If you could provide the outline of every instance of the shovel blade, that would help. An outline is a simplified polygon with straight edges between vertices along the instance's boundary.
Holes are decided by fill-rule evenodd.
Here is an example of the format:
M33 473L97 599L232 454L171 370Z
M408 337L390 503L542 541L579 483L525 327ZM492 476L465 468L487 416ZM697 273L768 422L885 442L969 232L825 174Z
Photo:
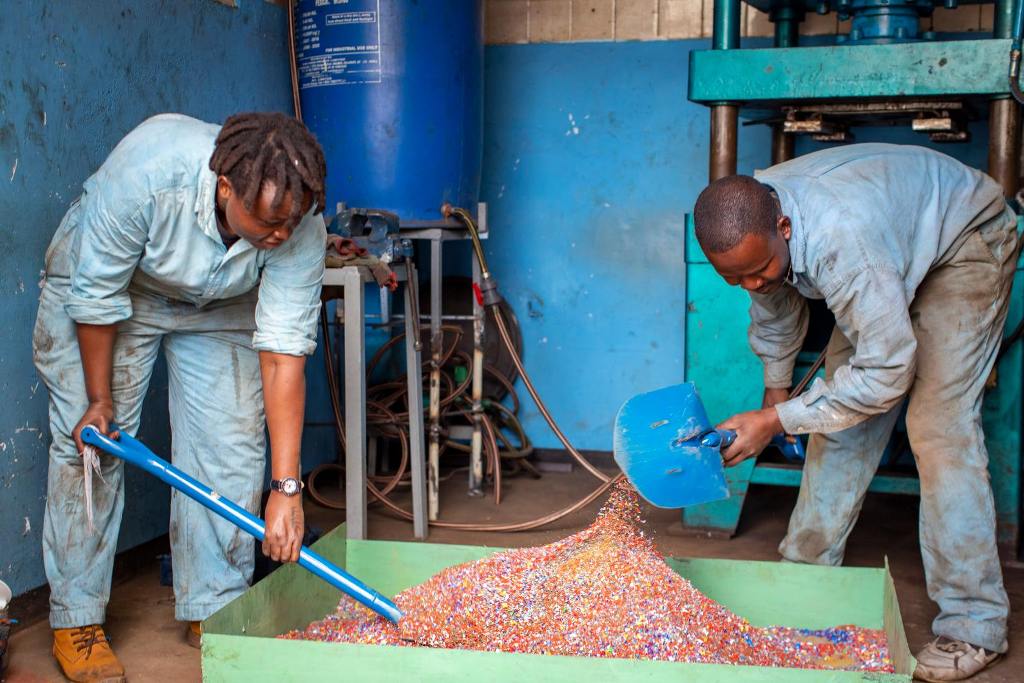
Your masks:
M701 445L701 437L714 430L693 383L684 383L637 395L626 402L617 414L614 432L614 459L633 485L646 500L657 507L674 509L729 498L719 447Z

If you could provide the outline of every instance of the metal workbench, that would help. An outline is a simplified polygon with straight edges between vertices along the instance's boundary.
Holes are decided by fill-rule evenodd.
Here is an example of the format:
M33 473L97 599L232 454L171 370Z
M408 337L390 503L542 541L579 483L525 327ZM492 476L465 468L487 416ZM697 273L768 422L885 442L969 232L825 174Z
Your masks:
M367 505L366 361L365 350L365 284L375 281L368 267L352 265L339 268L326 268L323 287L342 286L343 298L338 300L339 318L344 324L344 384L346 488L345 492L348 539L365 539L367 535L366 509ZM409 400L409 425L414 533L417 539L425 539L428 533L422 387L418 329L412 316L405 316L406 377ZM415 281L417 271L410 260L392 267L399 282L405 283L406 310L419 310L414 301L415 288L408 285L410 280Z
M381 322L404 320L406 372L408 394L412 500L415 538L427 539L429 522L437 519L439 508L440 403L440 360L443 353L442 324L443 320L461 320L466 316L444 316L442 307L443 246L446 242L470 240L469 233L458 223L421 226L412 223L400 233L403 239L428 241L430 245L430 315L419 316L417 268L411 259L390 265L399 282L404 283L405 315L391 315L387 295L382 297ZM346 506L349 538L366 539L367 473L367 455L366 402L365 285L374 281L370 268L364 264L325 269L323 287L342 287L338 318L345 330L343 359L346 436ZM482 496L483 476L482 442L483 342L485 314L481 301L474 297L472 314L474 346L473 362L471 443L468 491L471 496ZM420 338L417 317L430 325L431 364L428 429L424 425ZM487 239L486 206L480 203L478 210L481 239ZM479 264L472 259L472 283L478 289L481 275ZM429 449L425 444L425 434L430 434Z

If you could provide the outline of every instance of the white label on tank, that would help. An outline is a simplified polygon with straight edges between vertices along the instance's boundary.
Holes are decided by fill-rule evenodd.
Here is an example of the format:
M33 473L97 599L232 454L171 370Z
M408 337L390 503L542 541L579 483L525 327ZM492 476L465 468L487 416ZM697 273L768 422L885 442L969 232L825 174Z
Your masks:
M327 26L334 26L346 24L369 24L376 23L377 19L377 12L346 12L344 13L327 14L325 22Z
M297 28L297 62L301 89L336 85L381 83L381 63L379 9L380 0L348 0L341 11L331 11L343 7L300 12Z

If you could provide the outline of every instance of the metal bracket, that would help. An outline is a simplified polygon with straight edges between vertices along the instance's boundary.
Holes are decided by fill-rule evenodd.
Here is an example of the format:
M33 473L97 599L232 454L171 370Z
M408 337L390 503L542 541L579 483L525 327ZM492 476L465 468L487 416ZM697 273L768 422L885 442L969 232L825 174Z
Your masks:
M781 107L783 133L790 135L809 135L817 141L850 142L854 139L850 128L860 125L904 125L908 120L913 131L925 133L935 142L960 142L969 140L968 122L975 114L962 100L913 100L906 101L853 102L841 103L806 103ZM772 116L747 122L743 125L768 123L777 124L780 116Z

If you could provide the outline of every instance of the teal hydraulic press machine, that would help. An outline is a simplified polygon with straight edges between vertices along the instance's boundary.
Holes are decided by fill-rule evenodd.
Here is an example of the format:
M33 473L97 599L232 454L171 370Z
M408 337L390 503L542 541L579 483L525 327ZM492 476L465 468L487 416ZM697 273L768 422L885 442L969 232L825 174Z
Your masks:
M710 107L710 180L737 172L737 128L740 117L772 126L772 164L792 158L797 134L828 142L849 142L854 126L901 123L937 142L968 142L971 123L987 115L989 136L987 172L1001 184L1010 200L1020 187L1020 110L1011 90L1018 89L1022 0L996 1L992 36L945 40L919 30L920 18L929 16L937 5L953 8L959 0L746 0L768 14L775 27L774 47L740 49L741 0L715 0L712 49L690 52L688 99ZM746 344L749 298L741 289L728 286L712 271L688 227L686 250L687 269L686 380L695 382L713 420L758 407L761 400L760 363ZM1019 559L1022 474L1022 344L1018 343L1024 311L1024 265L1019 264L1010 309L1004 353L984 403L984 423L998 523L998 542L1005 561ZM728 470L729 499L684 510L683 526L723 536L734 535L750 485L799 486L802 465L768 452ZM915 496L919 489L905 434L898 427L869 490ZM829 44L799 45L799 26L807 12L837 12L841 20L850 19L850 31ZM804 374L827 341L831 323L827 309L811 306L811 328L795 372Z

